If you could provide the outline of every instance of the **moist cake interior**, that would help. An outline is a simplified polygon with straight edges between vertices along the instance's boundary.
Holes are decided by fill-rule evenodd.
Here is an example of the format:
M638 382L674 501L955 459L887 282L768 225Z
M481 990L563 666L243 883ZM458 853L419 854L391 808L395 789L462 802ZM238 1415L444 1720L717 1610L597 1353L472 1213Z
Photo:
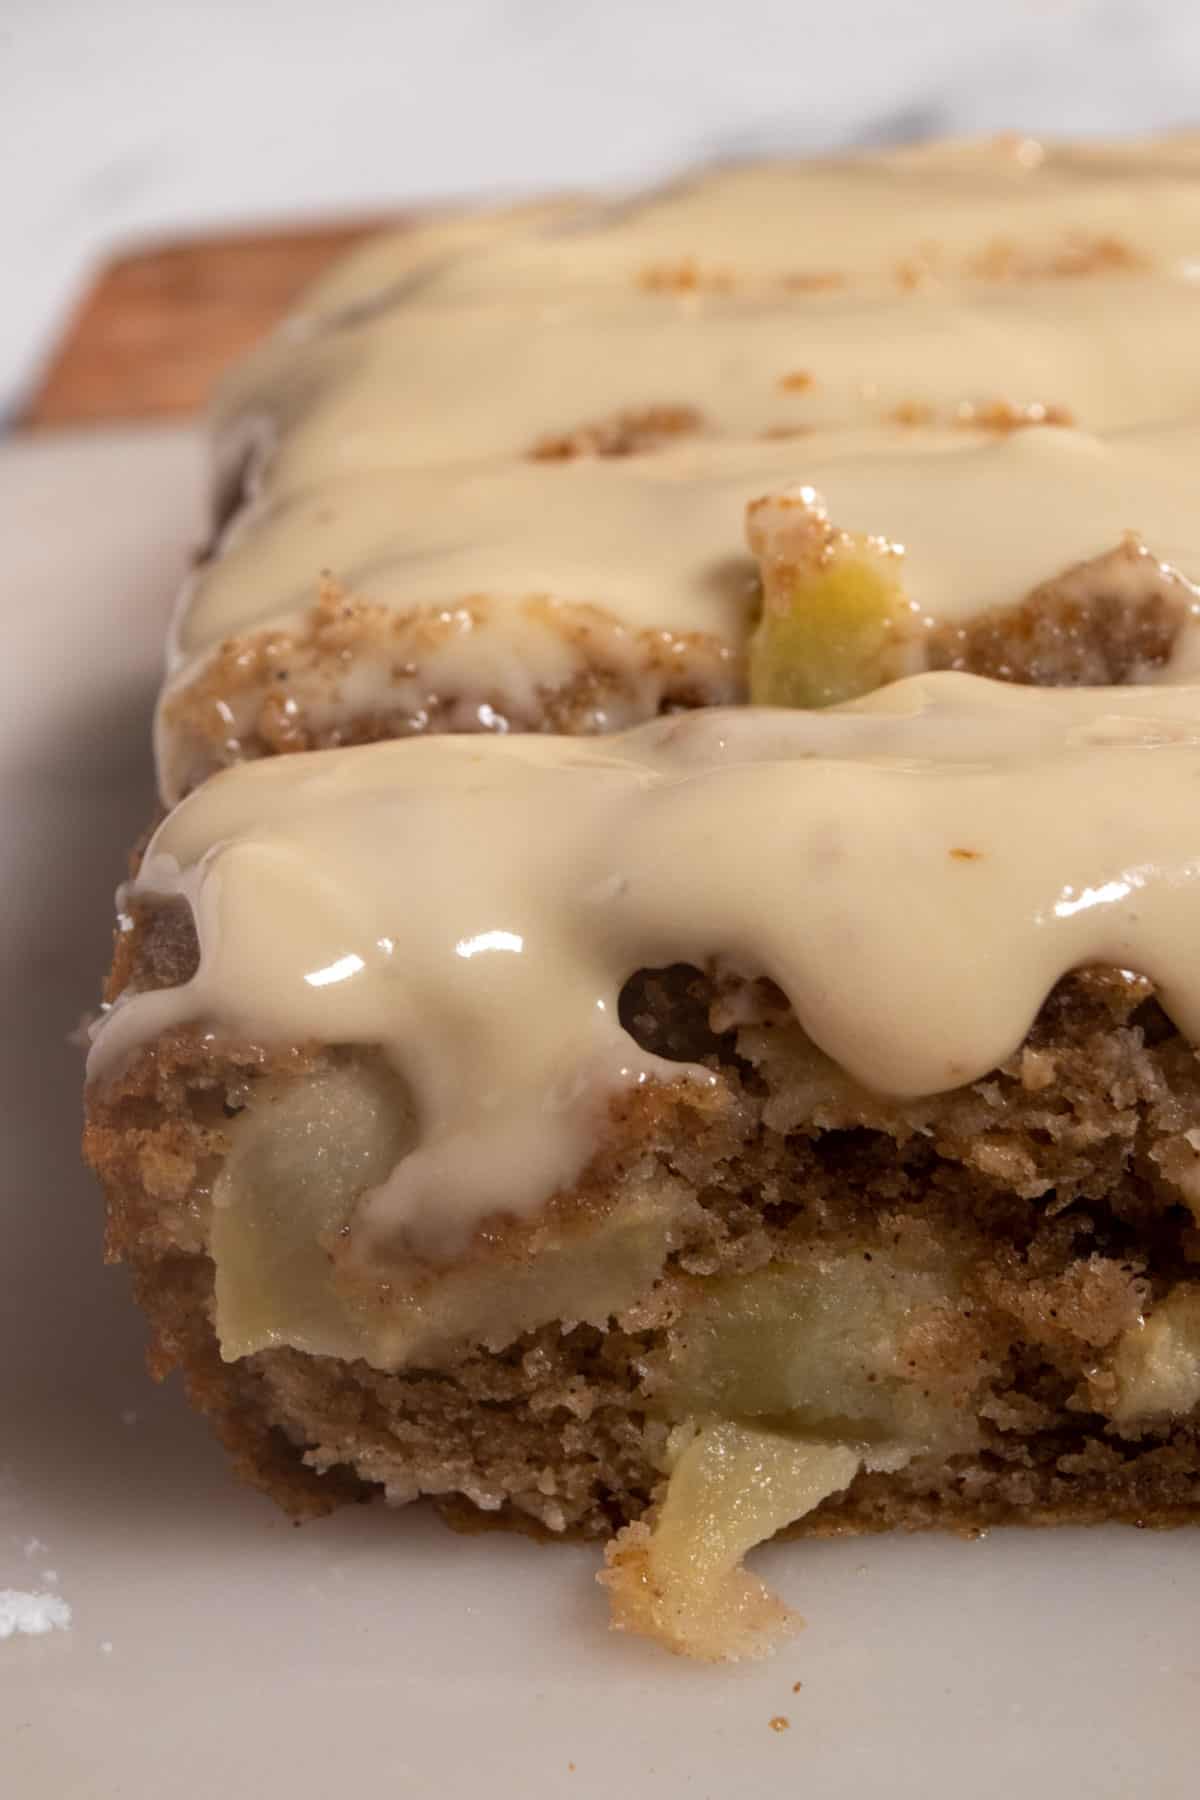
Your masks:
M106 1190L109 1254L131 1264L158 1374L178 1367L243 1474L299 1516L364 1497L431 1498L451 1522L602 1540L614 1623L701 1659L760 1654L789 1623L743 1558L770 1535L1114 1520L1167 1526L1200 1519L1200 979L1189 932L1189 783L1200 771L1200 543L1187 543L1200 441L1187 371L1192 299L1179 271L1200 234L1200 150L1189 140L1138 149L947 148L802 171L731 171L614 213L562 209L456 224L366 250L232 379L217 409L217 531L179 609L156 732L166 820L135 859L91 1063L85 1149ZM554 1039L544 1020L564 1021L594 938L604 1021ZM891 845L860 915L836 871L870 835ZM442 417L458 340L471 346L479 393ZM988 1057L929 1072L944 1017ZM787 236L815 196L829 225L826 261ZM563 926L582 905L562 871L590 869L591 938ZM622 963L624 889L654 918ZM792 982L820 914L836 952ZM550 301L546 368L515 378ZM630 792L640 835L607 840ZM888 779L910 835L886 838ZM439 962L465 893L480 905ZM980 808L960 830L957 794L976 782ZM512 805L526 774L552 798ZM493 782L497 825L468 797ZM840 813L820 783L846 782Z

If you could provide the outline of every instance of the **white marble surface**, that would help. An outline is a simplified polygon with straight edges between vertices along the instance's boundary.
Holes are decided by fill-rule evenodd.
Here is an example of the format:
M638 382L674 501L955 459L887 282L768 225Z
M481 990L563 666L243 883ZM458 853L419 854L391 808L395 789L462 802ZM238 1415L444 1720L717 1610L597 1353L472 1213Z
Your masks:
M700 158L760 148L805 147L1009 126L1064 131L1119 131L1184 122L1200 111L1200 9L1195 0L650 0L230 0L0 0L0 183L9 248L0 289L0 413L27 382L92 265L115 245L203 226L319 215L416 199L644 179Z

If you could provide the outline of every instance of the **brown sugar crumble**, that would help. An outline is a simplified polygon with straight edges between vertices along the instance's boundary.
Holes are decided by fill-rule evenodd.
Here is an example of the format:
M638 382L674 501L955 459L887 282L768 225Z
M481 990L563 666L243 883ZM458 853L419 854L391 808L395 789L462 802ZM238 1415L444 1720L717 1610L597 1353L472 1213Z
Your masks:
M734 271L722 268L705 268L693 258L682 258L678 262L646 265L637 275L637 285L644 291L654 293L729 293L735 290L737 283ZM811 293L838 289L846 285L846 275L834 270L784 271L775 278L779 287L788 292Z
M906 259L897 263L893 271L896 284L902 291L909 292L913 291L932 278L932 271L915 259Z
M1017 430L1032 426L1048 426L1071 427L1076 423L1073 413L1064 406L1039 402L1015 404L1003 400L979 404L963 401L956 410L956 422L966 426L1001 432Z
M1127 243L1113 235L1095 235L1079 232L1067 234L1058 249L1046 255L1030 255L1008 240L995 240L969 260L966 273L975 278L996 281L1039 277L1070 278L1105 272L1134 271L1146 267L1146 259Z
M681 436L700 431L704 418L697 409L686 405L652 405L644 408L622 410L607 419L591 422L564 433L545 436L536 442L528 454L534 461L564 461L583 456L621 457L646 452Z
M491 629L494 609L486 596L474 595L457 607L401 613L346 593L332 576L323 571L316 604L295 623L225 640L210 663L169 698L164 713L180 747L180 791L185 791L219 767L269 754L320 749L460 728L455 694L431 696L419 677L427 657L451 637ZM637 659L631 669L623 636L602 608L530 601L522 609L525 618L561 640L568 666L560 687L512 697L494 689L488 698L497 729L587 732L601 713L611 729L643 720L648 710L735 703L745 692L740 656L718 639L645 630L636 637ZM362 670L373 663L391 675L374 708L340 716L336 707L340 679L350 664ZM652 707L645 698L649 680L659 696Z
M679 262L647 265L638 275L638 285L647 292L731 292L735 284L732 271L716 268L704 269L692 258L683 258Z
M961 401L950 414L951 422L964 428L1006 433L1034 426L1051 426L1068 427L1077 423L1069 408L1056 404L1039 402L1015 403L1002 400L984 402ZM928 402L904 401L896 405L887 416L890 422L908 428L924 428L938 423L938 411Z
M982 612L964 624L945 622L931 630L926 645L930 669L954 668L995 679L1039 686L1115 686L1147 682L1167 663L1191 601L1190 588L1131 536L1117 548L1046 583L1020 604Z
M780 1733L790 1729L790 1721L788 1717L784 1715L775 1715L769 1722L770 1728L773 1732Z
M1044 279L1067 279L1095 274L1138 271L1148 266L1145 257L1115 235L1095 235L1084 232L1068 232L1058 247L1047 251L1031 251L1008 239L996 239L966 259L962 265L948 267L942 247L934 243L919 245L911 255L901 259L893 266L893 279L901 291L910 292L949 275L990 282L1002 282Z

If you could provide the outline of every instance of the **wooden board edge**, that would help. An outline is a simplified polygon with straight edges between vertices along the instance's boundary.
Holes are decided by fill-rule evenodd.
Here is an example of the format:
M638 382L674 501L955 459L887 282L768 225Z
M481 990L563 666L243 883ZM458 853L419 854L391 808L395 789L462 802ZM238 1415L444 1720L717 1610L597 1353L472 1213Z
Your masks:
M380 227L377 217L289 229L231 233L132 248L105 265L83 296L16 422L26 430L157 419L189 414L204 406L222 369L268 331L330 263Z

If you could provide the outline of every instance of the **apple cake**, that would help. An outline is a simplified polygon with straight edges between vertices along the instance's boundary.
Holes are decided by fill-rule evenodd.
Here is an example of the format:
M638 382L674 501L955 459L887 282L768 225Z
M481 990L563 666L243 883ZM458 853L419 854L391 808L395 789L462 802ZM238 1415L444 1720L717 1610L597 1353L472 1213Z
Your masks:
M382 239L333 272L217 402L213 538L181 597L155 733L165 807L119 896L114 962L88 1060L86 1151L107 1192L109 1253L131 1264L158 1372L178 1367L243 1473L299 1515L369 1495L432 1499L448 1516L602 1540L614 1622L699 1658L757 1654L788 1622L743 1558L770 1535L1111 1520L1166 1526L1200 1518L1200 968L1196 955L1199 785L1200 423L1189 355L1200 235L1200 143L1186 138L1136 146L951 145L835 163L721 171L627 205L564 203Z

